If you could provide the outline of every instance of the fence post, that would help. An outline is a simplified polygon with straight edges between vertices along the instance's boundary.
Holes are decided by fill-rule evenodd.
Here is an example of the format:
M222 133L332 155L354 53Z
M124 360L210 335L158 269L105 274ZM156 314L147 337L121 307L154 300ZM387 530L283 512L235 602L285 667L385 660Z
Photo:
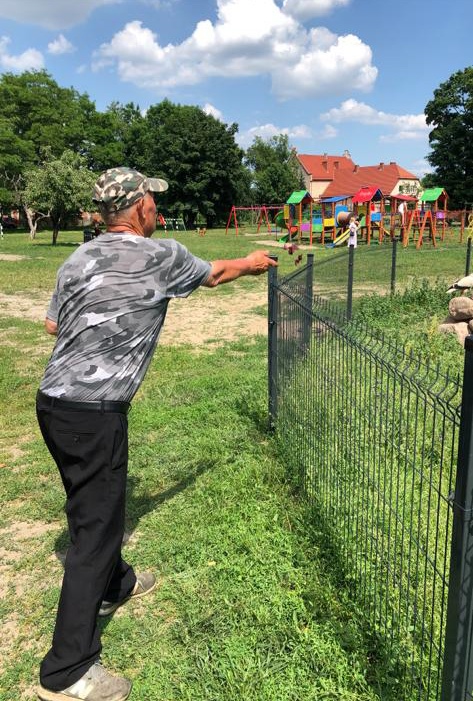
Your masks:
M473 688L473 652L472 648L473 636L473 452L473 336L469 335L465 341L465 351L463 387L456 480L453 504L453 522L445 643L442 689L442 701L464 701L469 698Z
M467 246L466 261L465 272L465 276L467 276L470 274L471 258L472 239L470 234L467 240Z
M349 245L348 279L347 294L347 300L346 315L348 320L351 320L352 316L352 309L353 287L354 265L354 254L355 248L353 245Z
M277 416L277 362L278 358L277 339L278 297L276 288L277 282L277 266L270 266L268 273L268 401L269 423L269 429L274 430L276 426ZM278 256L270 256L273 260L278 261Z
M395 295L396 279L397 254L397 248L398 238L394 235L392 242L392 254L391 277L391 295Z

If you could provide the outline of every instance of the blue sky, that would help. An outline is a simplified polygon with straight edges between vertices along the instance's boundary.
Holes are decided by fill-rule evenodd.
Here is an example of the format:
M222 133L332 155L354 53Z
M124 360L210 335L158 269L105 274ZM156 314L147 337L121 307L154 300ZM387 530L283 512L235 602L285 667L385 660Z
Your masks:
M246 147L257 134L265 138L284 131L300 152L340 154L348 148L355 162L364 165L393 161L418 174L425 172L429 138L422 111L439 83L471 63L471 27L473 23L473 1L457 0L447 3L436 0L363 0L80 0L0 0L0 72L45 67L59 83L89 94L101 110L113 100L137 102L143 109L165 97L180 103L197 104L224 121L239 123L239 142Z

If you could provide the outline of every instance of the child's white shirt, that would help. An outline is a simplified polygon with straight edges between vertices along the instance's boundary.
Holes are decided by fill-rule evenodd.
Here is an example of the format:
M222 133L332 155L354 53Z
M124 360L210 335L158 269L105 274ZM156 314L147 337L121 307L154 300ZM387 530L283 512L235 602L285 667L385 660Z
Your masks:
M357 232L358 226L356 222L350 222L349 227L349 240L348 244L357 247Z

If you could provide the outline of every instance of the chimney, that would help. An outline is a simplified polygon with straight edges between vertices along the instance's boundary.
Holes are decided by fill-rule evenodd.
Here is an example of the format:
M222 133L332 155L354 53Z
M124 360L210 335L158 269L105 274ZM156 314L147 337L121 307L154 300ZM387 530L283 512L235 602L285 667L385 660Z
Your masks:
M378 167L379 170L384 170L384 162L380 162L379 166Z
M329 161L326 160L322 161L322 166L328 173L328 162Z
M333 166L334 164L334 169L337 170L339 169L339 161L334 161Z
M356 173L357 173L359 169L359 165L357 164L355 164L354 167L353 172Z
M390 164L391 166L396 165L396 162L391 161Z

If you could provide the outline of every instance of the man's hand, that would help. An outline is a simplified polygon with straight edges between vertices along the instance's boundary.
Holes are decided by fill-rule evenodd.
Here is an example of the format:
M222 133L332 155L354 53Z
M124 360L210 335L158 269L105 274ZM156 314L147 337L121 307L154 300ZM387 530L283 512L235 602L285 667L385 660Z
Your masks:
M254 275L259 275L266 272L272 266L276 266L279 264L269 257L269 251L258 250L253 252L246 257L250 262L250 266L251 266L249 274Z
M57 335L57 330L58 328L57 323L46 317L45 320L45 328L48 334L55 335Z
M270 266L278 266L277 262L269 258L269 251L258 250L250 254L244 258L237 259L219 260L212 262L212 267L211 272L203 286L214 287L220 284L230 282L242 276L249 275L259 275L267 271Z

